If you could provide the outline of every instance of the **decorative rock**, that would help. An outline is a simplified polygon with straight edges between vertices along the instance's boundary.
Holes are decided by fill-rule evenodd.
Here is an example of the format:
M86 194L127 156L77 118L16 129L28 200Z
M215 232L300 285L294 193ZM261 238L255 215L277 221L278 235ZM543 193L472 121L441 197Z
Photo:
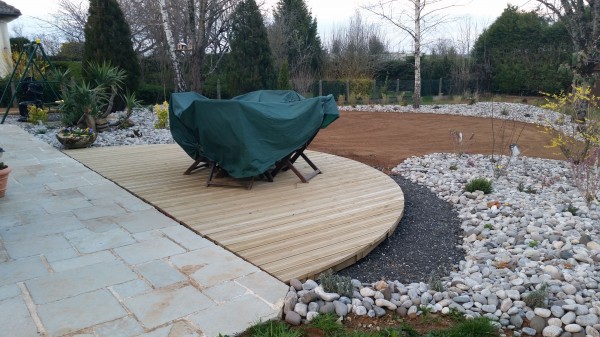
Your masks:
M561 321L566 325L568 325L574 322L575 322L576 316L576 315L574 312L570 311L566 313L561 317Z
M295 306L294 311L300 315L300 316L305 317L308 311L308 307L306 304L302 303L297 303Z
M313 291L308 291L310 292L307 292L300 297L300 302L306 304L310 303L317 300L318 299L318 295Z
M303 285L302 282L297 279L290 279L290 286L291 286L297 291L299 291L303 289Z
M323 304L325 305L320 306L319 311L319 313L326 314L335 312L335 307L333 303L331 302L327 302Z
M552 325L563 328L562 327L563 323L562 322L559 318L553 317L548 319L548 325Z
M534 318L530 320L529 324L529 328L530 327L534 329L539 333L541 333L546 325L546 321L544 318L537 316L534 317Z
M530 336L534 336L538 333L537 332L535 329L527 327L526 327L522 329L522 332L526 335Z
M555 305L551 307L550 310L553 316L556 317L561 318L564 314L565 313L562 307Z
M361 289L360 290L360 295L364 297L371 297L375 296L376 291L370 288L366 287L365 287Z
M551 316L551 312L549 309L541 308L535 308L534 311L535 314L543 318L547 318Z
M306 316L306 320L309 322L311 322L314 318L318 316L319 314L318 312L310 311L309 311Z
M554 326L551 325L544 328L542 334L545 337L559 337L560 335L563 331L560 327Z
M457 296L452 299L452 300L457 303L466 303L471 301L471 299L467 296Z
M521 316L519 315L512 315L510 319L510 323L516 327L517 328L521 328L523 323L523 320Z
M388 288L388 283L384 281L379 281L375 283L374 288L378 291L383 291L383 290Z
M312 302L308 304L308 310L309 312L313 311L314 312L318 312L320 307L318 303L316 302Z
M302 319L302 318L299 314L294 311L289 311L285 316L285 322L291 325L298 325L301 323Z
M592 314L588 314L588 315L577 316L576 320L575 322L583 327L592 326L596 324L598 324L599 320L597 315Z
M562 287L561 287L564 293L568 295L572 295L576 293L577 291L576 287L572 285L567 283L567 284L562 285Z
M339 301L334 301L333 304L334 305L336 314L341 317L345 317L348 313L348 309L347 305Z
M389 301L388 301L384 299L376 299L375 301L375 305L379 307L384 307L390 310L396 310L397 308L397 306Z
M290 311L294 310L294 308L297 302L297 295L292 292L288 292L285 297L284 300L283 310L284 314Z
M500 309L502 312L506 312L512 307L513 303L513 301L509 298L507 298L503 300L501 304Z
M595 328L591 326L587 326L585 329L586 334L589 336L596 337L600 337L600 333Z
M323 290L322 286L317 286L319 287L314 288L314 292L323 300L329 302L336 300L340 298L340 295L336 293L328 293Z
M408 310L407 314L408 318L413 319L417 317L418 308L415 306L411 306Z
M583 327L577 324L567 324L564 329L568 332L575 333L582 331L583 331Z
M303 285L303 289L306 290L311 290L315 289L318 285L316 282L310 279L308 279Z
M359 316L363 316L367 314L367 309L363 306L358 306L354 309L354 313Z
M375 311L376 317L381 317L385 315L386 313L385 309L381 308L377 306L373 306L373 310Z

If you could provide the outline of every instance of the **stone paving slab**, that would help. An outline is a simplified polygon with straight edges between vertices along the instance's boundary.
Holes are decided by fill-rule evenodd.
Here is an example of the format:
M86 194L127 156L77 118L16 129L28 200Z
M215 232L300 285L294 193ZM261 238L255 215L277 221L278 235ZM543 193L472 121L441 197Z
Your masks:
M0 337L63 337L119 337L208 337L239 333L258 321L280 316L287 286L226 250L199 236L144 202L59 151L40 141L13 125L0 125L0 145L7 151L1 159L13 167L5 197L0 199L0 328Z

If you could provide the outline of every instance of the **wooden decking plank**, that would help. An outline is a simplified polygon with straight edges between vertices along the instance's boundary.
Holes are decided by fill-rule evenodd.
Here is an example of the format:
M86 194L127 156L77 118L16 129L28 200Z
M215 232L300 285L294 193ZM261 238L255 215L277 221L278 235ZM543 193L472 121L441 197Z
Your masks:
M394 181L382 173L363 164L329 154L307 151L309 158L324 172L305 185L291 172L281 172L272 183L257 180L252 189L205 187L208 170L202 169L190 175L182 175L193 161L176 144L84 149L66 153L204 235L284 281L293 277L302 278L313 276L330 267L339 268L360 259L394 230L403 212L404 200L401 190ZM313 170L300 158L295 165L302 173Z

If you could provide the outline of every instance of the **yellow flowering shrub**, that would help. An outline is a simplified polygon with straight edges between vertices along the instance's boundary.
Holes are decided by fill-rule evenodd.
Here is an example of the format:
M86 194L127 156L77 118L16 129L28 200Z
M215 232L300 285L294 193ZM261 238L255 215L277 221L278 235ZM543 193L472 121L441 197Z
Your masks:
M31 104L27 106L28 114L27 121L31 123L38 123L38 121L41 121L44 125L47 121L48 115L48 113L45 109L41 108L38 108L35 104Z
M168 127L168 109L169 105L167 101L163 101L162 105L156 104L154 107L154 111L157 117L157 121L155 122L154 127L157 129L164 129Z

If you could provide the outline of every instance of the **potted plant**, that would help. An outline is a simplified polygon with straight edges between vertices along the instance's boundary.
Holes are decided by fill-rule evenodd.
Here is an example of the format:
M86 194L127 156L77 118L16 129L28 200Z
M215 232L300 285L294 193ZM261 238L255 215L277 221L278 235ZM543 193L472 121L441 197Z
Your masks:
M70 75L66 72L60 75L62 100L60 108L62 115L62 123L68 127L77 127L83 130L88 129L97 131L96 123L96 119L100 119L102 125L106 126L106 118L111 111L116 97L121 87L122 82L125 77L125 72L119 68L111 66L110 63L104 63L100 65L96 64L90 64L90 74L92 78L89 82L83 81L77 82L69 79Z
M60 130L55 136L65 149L72 149L83 148L88 147L93 144L97 137L97 133L92 129L88 128L82 129L78 127L68 127Z
M13 170L12 169L2 162L0 160L0 198L4 197L7 186L9 173ZM1 147L0 150L0 158L1 158L4 151Z

